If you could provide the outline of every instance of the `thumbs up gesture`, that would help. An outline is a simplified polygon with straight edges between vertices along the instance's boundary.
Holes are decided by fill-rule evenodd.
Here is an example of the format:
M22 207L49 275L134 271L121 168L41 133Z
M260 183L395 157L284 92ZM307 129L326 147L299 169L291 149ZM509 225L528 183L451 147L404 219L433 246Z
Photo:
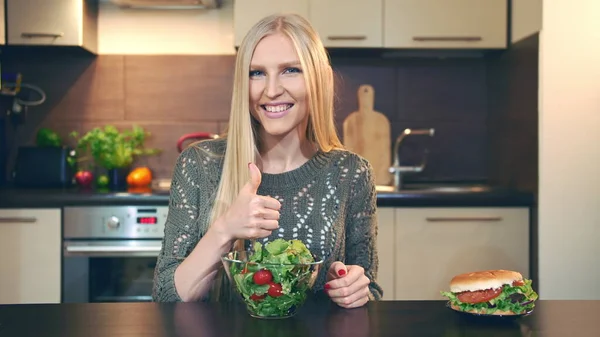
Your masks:
M258 195L257 192L261 182L261 173L257 166L253 163L249 163L250 179L239 193L237 198L228 210L224 215L222 220L226 231L231 240L240 239L256 239L269 236L271 232L279 227L278 221L280 216L279 212L281 205L279 201L271 197Z

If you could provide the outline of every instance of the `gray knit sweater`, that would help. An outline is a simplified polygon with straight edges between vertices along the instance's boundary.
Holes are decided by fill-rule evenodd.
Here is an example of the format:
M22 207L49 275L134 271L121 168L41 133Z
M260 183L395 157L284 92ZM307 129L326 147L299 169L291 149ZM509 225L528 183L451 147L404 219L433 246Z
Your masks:
M279 228L271 233L270 237L258 240L263 242L277 238L302 240L314 254L323 257L324 261L314 287L315 292L323 289L330 264L337 260L349 265L361 265L370 281L371 299L379 300L384 292L376 282L378 266L378 257L376 247L377 225L375 185L371 165L363 158L346 150L334 150L329 152L318 152L308 161L297 169L279 174L263 174L258 194L271 196L281 201ZM207 140L190 146L181 153L175 166L171 187L169 208L162 247L155 270L153 296L155 301L166 302L181 301L174 285L174 272L179 263L190 253L207 229L210 210L218 186L226 143L225 139ZM225 279L224 290L230 287Z

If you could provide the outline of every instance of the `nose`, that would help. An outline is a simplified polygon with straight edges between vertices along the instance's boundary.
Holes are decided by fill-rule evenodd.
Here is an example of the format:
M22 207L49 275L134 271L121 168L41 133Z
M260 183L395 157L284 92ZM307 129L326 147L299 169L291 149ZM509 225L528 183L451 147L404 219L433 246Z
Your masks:
M273 98L277 97L282 94L284 90L282 85L278 76L269 76L267 80L267 84L265 90L266 97Z

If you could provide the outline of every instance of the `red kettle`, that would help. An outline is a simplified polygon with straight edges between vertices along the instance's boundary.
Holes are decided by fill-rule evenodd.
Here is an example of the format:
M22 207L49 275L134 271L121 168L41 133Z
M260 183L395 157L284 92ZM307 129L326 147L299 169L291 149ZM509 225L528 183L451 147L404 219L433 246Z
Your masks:
M210 139L215 139L220 137L216 134L211 133L207 132L198 132L196 133L192 133L181 136L177 142L177 149L180 154L183 150L183 144L186 140L193 139L197 140Z

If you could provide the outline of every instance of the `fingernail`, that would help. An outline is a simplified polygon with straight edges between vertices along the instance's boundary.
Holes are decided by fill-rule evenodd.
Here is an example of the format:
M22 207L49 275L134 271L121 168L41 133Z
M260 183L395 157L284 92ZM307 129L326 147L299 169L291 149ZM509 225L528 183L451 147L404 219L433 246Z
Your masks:
M338 275L341 276L345 275L346 273L347 272L343 269L342 269L338 271Z
M324 289L326 290L328 290L332 287L328 284L325 284Z

